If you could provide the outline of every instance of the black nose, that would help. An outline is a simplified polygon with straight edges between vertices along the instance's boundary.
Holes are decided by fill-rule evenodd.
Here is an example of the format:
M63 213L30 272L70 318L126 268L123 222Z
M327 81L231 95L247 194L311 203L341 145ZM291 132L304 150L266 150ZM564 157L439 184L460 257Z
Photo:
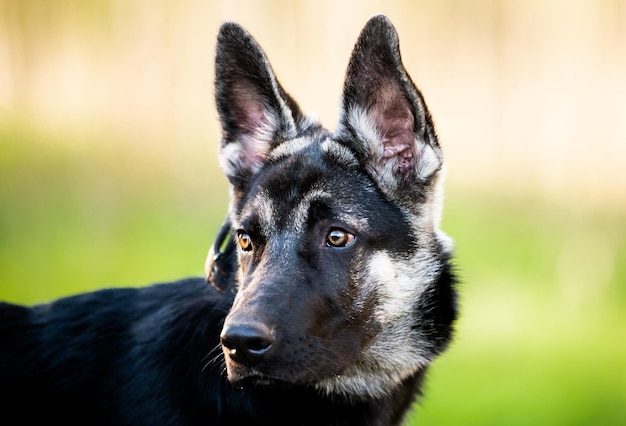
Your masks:
M271 330L265 324L254 322L252 323L226 324L223 329L220 337L222 345L229 357L234 361L248 366L252 366L257 364L263 360L271 350L274 342Z

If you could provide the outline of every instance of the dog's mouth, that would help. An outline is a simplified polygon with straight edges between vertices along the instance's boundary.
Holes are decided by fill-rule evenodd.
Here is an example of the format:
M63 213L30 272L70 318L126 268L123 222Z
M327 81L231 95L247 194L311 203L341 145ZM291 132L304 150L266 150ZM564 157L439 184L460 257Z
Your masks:
M227 378L232 386L241 388L254 386L258 386L276 388L284 388L296 385L313 385L323 379L337 375L336 369L316 369L311 366L307 367L302 365L298 368L292 365L290 366L288 361L284 363L272 363L268 365L260 365L250 366L236 362L227 357L226 361L227 373Z
M229 371L228 376L228 380L233 387L240 388L253 387L282 388L286 388L294 384L292 382L284 379L271 376L263 373L257 370L244 371L233 372Z

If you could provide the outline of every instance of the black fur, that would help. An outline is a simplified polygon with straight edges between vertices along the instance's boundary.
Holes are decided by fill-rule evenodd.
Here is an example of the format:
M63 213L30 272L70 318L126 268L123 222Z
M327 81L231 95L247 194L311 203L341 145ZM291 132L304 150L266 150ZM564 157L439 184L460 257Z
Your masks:
M216 100L223 132L220 161L232 186L230 212L207 261L207 279L195 278L137 288L100 290L30 307L0 303L0 401L4 424L60 423L66 425L399 425L419 393L428 365L451 341L456 312L455 280L450 261L450 243L438 227L442 155L426 104L401 63L396 31L386 17L376 16L369 21L358 40L347 71L338 130L333 134L305 116L277 80L265 54L250 35L236 24L225 23L219 32L216 59Z
M372 401L353 401L349 398L327 397L305 387L235 388L226 381L219 340L220 330L233 298L227 293L218 293L201 277L141 288L107 289L62 299L53 303L30 308L0 303L0 403L4 425L45 423L69 425L360 425L388 423L371 421L384 413L389 421L400 418L412 399L407 400L418 380L412 379L398 389L393 396Z

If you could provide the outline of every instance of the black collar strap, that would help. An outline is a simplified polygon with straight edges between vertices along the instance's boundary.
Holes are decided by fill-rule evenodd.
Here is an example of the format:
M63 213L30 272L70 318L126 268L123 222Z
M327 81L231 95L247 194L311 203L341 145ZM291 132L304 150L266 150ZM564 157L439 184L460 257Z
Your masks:
M227 264L229 256L234 249L235 243L233 238L229 238L231 233L231 222L227 219L222 225L208 254L205 264L205 276L207 281L220 292L225 291L225 286L228 280L225 280L229 269ZM222 247L227 239L229 240L222 251Z

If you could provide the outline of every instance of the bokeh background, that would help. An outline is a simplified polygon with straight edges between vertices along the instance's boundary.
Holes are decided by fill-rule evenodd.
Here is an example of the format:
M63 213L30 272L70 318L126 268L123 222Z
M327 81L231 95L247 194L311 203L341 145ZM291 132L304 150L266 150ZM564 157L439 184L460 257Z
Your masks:
M216 162L220 134L213 99L213 58L217 28L225 19L240 22L261 42L286 90L330 128L334 128L345 68L358 33L372 13L387 13L399 31L404 63L429 103L448 163L447 193L443 227L456 241L462 312L454 345L434 364L422 398L409 422L422 425L624 425L626 417L626 1L541 0L299 1L187 0L175 1L123 0L0 0L0 300L30 304L101 287L139 285L202 274L205 254L226 212L228 188Z

